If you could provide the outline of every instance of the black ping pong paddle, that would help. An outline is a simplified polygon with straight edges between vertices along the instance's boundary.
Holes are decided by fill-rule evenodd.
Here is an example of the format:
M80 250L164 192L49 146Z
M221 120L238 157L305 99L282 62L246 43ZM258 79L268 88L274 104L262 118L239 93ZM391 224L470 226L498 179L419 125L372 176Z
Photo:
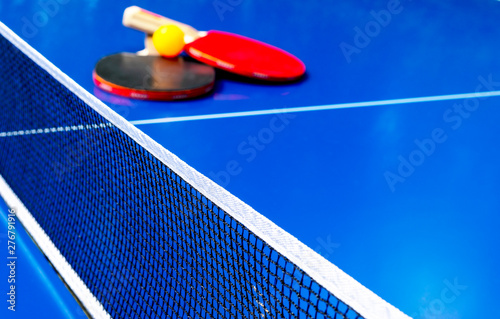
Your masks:
M104 57L97 63L93 72L93 79L96 86L105 91L130 98L148 100L178 100L192 98L205 94L213 89L215 78L215 72L212 67L195 62L187 61L182 57L167 59L160 56L147 56L128 53L119 53Z

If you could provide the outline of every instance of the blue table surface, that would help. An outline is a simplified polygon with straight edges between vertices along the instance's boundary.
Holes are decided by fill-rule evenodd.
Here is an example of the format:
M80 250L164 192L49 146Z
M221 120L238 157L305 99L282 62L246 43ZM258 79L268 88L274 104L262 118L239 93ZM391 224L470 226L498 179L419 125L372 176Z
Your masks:
M8 216L11 211L0 197L0 242L2 261L2 266L0 270L1 285L0 290L2 297L0 312L0 318L38 318L42 319L63 318L83 319L88 318L74 297L67 289L43 254L25 231L16 216L13 217L14 221L9 224L15 227L8 233ZM8 245L14 248L14 255L10 255ZM15 257L15 259L8 259L8 257ZM13 300L12 304L6 301Z
M44 1L0 0L0 19L70 77L130 121L184 117L188 118L174 123L146 124L136 126L192 166L227 189L389 302L415 318L462 318L495 317L500 283L499 268L500 187L499 144L500 97L473 97L472 92L500 91L500 2L492 0L451 1L410 0L340 1L241 0L107 1L48 0ZM101 56L117 52L134 52L142 49L142 33L120 26L123 8L135 4L191 25L200 30L216 29L242 34L280 47L300 57L307 66L307 74L301 82L271 85L221 73L214 92L203 98L177 102L144 102L109 95L94 87L91 77L92 68ZM330 110L234 117L225 119L189 120L188 116L326 105L338 105ZM365 107L347 108L336 104L410 98L430 97L427 102L412 103L408 100ZM472 93L469 98L438 100L435 96ZM67 316L54 305L54 318Z

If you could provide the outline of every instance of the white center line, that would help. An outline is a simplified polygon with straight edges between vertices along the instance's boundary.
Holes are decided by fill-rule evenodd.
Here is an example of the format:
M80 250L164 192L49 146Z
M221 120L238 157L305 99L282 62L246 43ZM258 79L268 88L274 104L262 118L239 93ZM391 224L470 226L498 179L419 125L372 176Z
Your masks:
M420 103L427 102L446 101L462 99L491 97L496 96L500 96L500 91L489 91L484 92L457 94L423 97L398 99L374 101L362 102L345 103L325 105L286 108L249 111L240 112L224 113L200 115L162 118L141 120L130 121L131 124L136 125L156 124L165 123L182 122L202 120L217 119L242 117L277 114L284 113L293 113L319 111L338 109L365 107L390 105Z
M99 124L76 125L70 126L45 128L43 129L34 129L22 130L6 132L0 132L0 137L21 136L40 134L44 134L64 132L77 131L104 128L113 126L111 123L101 123Z
M131 124L136 125L156 124L215 119L233 118L288 113L293 113L319 111L338 109L352 108L406 104L430 102L477 98L484 98L496 96L500 96L500 91L483 92L445 95L411 98L362 102L344 103L325 105L286 108L261 110L238 112L212 114L151 119L130 121ZM46 128L42 129L34 129L5 132L0 132L0 137L21 136L62 132L75 131L103 128L113 126L109 123L102 123L98 124L93 124Z

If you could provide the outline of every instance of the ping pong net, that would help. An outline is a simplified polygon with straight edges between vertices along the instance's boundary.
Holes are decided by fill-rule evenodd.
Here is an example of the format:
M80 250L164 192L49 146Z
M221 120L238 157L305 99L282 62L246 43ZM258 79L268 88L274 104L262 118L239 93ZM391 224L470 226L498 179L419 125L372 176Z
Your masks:
M408 318L403 314L261 215L193 169L145 135L79 86L0 22L0 192L8 205L16 209L19 219L89 315L98 318Z

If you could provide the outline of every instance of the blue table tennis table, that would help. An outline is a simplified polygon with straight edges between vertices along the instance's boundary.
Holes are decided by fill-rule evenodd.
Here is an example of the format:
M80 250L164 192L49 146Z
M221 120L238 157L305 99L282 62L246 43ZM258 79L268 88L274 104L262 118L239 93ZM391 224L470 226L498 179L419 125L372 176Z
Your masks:
M0 5L0 20L80 85L164 147L251 206L391 304L414 318L464 318L495 317L500 285L499 229L500 225L500 58L500 2L492 0L455 1L401 0L351 1L220 0L212 1L73 1L69 0L25 1L2 1ZM144 34L121 26L122 11L129 5L136 5L189 24L200 30L224 30L255 38L287 50L303 60L307 68L307 75L299 82L278 84L255 81L219 72L214 92L201 98L174 102L147 102L110 95L94 87L91 75L95 63L103 56L118 52L135 52L142 49ZM10 318L32 317L35 312L41 318L77 318L85 315L29 238L21 234L32 257L32 270L23 271L18 290L21 297L17 313L8 312L4 301L0 312ZM0 280L3 299L8 286L3 276ZM9 209L2 205L3 217ZM6 235L5 224L0 233Z

